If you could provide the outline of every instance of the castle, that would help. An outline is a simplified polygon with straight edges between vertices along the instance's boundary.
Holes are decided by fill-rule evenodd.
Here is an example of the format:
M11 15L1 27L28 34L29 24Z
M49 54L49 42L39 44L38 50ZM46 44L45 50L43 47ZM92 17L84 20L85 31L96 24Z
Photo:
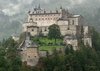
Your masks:
M68 44L72 45L74 50L77 50L79 47L79 42L82 41L83 41L84 45L89 45L91 48L92 46L91 29L90 31L91 28L88 26L83 25L85 24L85 22L82 16L81 15L77 15L71 14L68 10L64 9L61 6L59 10L56 9L55 11L48 11L44 9L42 9L39 5L38 7L33 9L35 10L31 12L30 10L28 13L28 17L27 21L23 24L23 32L27 32L30 33L31 36L38 36L40 32L45 36L47 36L49 31L48 28L50 25L57 24L60 28L61 35L64 36L64 41L63 41L67 46ZM27 65L35 66L38 61L39 57L46 56L46 52L40 51L39 51L37 46L30 41L29 37L26 37L25 41L23 41L23 42L20 46L21 50L22 49L21 53L22 55L22 59L23 63L25 61L30 64ZM34 60L33 63L32 65L32 60ZM35 64L34 62L35 60Z
M59 10L51 11L46 11L44 8L44 10L39 6L38 8L34 8L34 11L33 12L29 11L28 14L28 18L27 23L26 21L23 25L23 32L31 32L29 33L33 36L35 36L39 35L40 31L44 36L47 36L49 31L48 28L50 25L55 24L59 25L61 34L65 37L64 40L64 41L66 44L70 44L73 45L74 49L76 50L78 47L78 43L80 39L83 40L84 44L87 45L87 44L92 47L92 40L91 36L90 27L88 26L84 26L85 22L82 16L80 15L74 15L70 13L68 12L70 11L63 9L61 6Z

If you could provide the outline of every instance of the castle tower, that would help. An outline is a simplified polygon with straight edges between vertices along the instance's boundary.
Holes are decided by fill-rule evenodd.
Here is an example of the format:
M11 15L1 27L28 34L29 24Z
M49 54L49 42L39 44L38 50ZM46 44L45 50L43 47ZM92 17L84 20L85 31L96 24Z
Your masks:
M26 37L24 41L23 43L22 41L22 43L19 48L20 48L20 51L22 62L30 66L34 66L38 63L39 59L38 46L30 40L30 34L28 33L26 33Z

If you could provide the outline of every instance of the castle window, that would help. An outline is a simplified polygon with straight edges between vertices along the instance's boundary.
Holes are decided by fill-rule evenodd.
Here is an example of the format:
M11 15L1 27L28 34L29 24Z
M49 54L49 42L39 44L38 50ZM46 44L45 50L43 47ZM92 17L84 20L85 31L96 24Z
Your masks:
M34 19L30 18L30 22L34 21L32 20Z
M44 18L41 19L44 20Z
M47 20L47 18L44 19Z
M30 56L27 57L30 58Z
M31 30L34 31L34 29Z
M48 31L47 30L46 26L44 31Z
M69 26L68 29L69 30L70 30Z

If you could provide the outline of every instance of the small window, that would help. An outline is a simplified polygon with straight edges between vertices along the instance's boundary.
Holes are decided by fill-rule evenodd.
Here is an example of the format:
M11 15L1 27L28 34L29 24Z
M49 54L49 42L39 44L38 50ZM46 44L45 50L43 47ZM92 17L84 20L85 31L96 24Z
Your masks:
M70 27L68 27L68 30L70 30Z
M47 29L46 27L44 31L47 31Z
M27 57L30 58L30 56Z
M44 19L47 20L47 18Z
M34 29L31 30L34 31Z
M44 20L44 18L41 19Z

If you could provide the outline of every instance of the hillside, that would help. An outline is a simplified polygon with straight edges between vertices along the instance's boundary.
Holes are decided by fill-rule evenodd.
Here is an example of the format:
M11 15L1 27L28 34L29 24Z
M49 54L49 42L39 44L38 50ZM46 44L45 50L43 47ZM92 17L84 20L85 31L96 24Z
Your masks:
M59 52L55 52L57 51L55 49L52 56L51 56L40 58L39 63L34 67L27 66L26 63L22 63L21 60L19 53L18 55L19 50L17 50L18 46L19 46L15 41L10 38L6 40L3 40L0 44L0 70L3 71L67 71L65 70L70 71L100 71L100 43L99 45L100 41L100 34L98 32L94 31L93 30L94 35L92 36L93 38L93 48L89 48L88 46L85 46L81 44L80 47L81 45L81 49L76 51L74 51L74 50L70 48L66 48L65 53L64 55ZM6 53L5 51L6 49Z

